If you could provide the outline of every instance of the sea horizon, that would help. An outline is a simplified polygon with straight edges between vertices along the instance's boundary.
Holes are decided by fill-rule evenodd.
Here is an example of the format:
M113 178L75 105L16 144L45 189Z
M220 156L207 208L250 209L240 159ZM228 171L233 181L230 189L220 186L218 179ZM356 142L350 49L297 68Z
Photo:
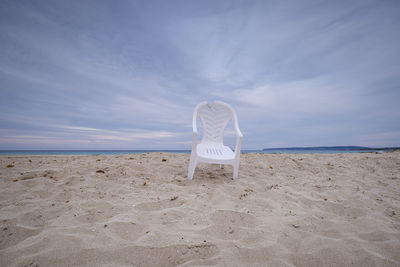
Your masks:
M68 149L19 149L11 150L9 149L0 150L0 155L109 155L132 154L157 153L191 154L191 150L159 149L137 149L139 150L131 149L124 150L112 149L88 149L84 150ZM362 153L375 152L382 153L400 149L399 147L382 147L378 148L355 146L319 146L317 147L286 147L274 148L252 149L247 149L241 150L241 153L251 153L274 154L326 154L349 153Z

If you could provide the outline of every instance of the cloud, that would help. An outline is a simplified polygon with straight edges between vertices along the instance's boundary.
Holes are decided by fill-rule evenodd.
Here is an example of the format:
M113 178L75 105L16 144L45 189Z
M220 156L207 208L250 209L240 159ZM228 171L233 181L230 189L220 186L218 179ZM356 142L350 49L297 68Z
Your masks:
M24 146L33 149L48 148L55 147L59 149L65 146L75 149L102 149L97 146L116 146L125 149L134 149L138 147L148 149L148 145L145 143L149 140L168 144L168 142L176 142L176 138L182 133L163 131L153 131L138 129L110 130L90 128L86 127L68 126L56 126L61 130L55 131L32 131L33 135L19 135L17 130L4 130L0 131L0 145L7 149L9 144L15 145L21 150Z
M119 140L132 141L136 139L152 139L169 138L174 137L178 134L166 131L152 131L141 129L135 129L133 128L129 129L125 129L117 131L113 130L100 129L84 127L70 126L59 126L59 128L63 129L71 133L77 133L82 135L86 135L90 137L94 137L98 139Z
M112 5L107 1L62 2L46 1L39 5L28 2L3 1L0 7L0 148L43 147L47 148L80 147L98 147L111 148L151 148L190 149L191 135L190 127L193 109L202 100L222 100L232 104L237 111L240 125L245 135L243 148L254 149L277 145L287 146L308 145L372 145L377 144L400 145L395 136L386 134L400 131L400 109L397 103L399 98L400 40L397 27L400 4L394 1L298 1L290 4L278 1L172 1L120 2Z

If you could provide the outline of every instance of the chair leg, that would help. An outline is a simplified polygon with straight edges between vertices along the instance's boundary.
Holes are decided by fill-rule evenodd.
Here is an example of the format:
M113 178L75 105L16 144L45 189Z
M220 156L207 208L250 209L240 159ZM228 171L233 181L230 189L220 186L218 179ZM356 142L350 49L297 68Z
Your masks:
M238 178L238 174L239 164L237 163L236 162L233 166L233 170L234 168L233 173L233 179L237 179Z
M195 157L192 152L190 159L190 161L188 171L188 179L190 179L190 181L193 177L197 162L196 161Z

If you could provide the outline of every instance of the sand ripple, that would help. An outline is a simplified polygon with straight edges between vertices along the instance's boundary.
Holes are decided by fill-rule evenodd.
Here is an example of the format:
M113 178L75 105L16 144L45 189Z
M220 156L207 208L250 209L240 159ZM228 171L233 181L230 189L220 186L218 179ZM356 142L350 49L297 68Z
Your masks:
M0 266L191 266L195 265L242 266L400 266L400 152L380 154L369 153L324 155L274 155L246 154L242 156L238 181L232 180L232 167L226 166L224 170L215 165L199 164L192 181L185 179L189 156L164 153L150 153L138 155L94 156L0 156Z

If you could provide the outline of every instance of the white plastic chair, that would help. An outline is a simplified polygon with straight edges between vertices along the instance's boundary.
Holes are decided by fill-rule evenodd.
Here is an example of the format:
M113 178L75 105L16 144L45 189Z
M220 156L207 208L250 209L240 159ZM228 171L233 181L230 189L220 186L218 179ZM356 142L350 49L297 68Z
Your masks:
M188 178L192 179L197 164L201 162L206 163L210 163L221 164L221 168L224 164L233 165L233 178L238 179L238 173L240 157L240 150L243 136L240 130L236 114L233 108L229 104L219 101L218 100L211 104L205 101L197 105L194 111L193 118L193 137L192 150L190 158L190 162L188 172ZM223 142L224 131L230 120L233 120L234 128L237 138L235 151L232 151L229 147L224 145ZM197 118L199 115L203 128L203 135L201 143L197 144Z

